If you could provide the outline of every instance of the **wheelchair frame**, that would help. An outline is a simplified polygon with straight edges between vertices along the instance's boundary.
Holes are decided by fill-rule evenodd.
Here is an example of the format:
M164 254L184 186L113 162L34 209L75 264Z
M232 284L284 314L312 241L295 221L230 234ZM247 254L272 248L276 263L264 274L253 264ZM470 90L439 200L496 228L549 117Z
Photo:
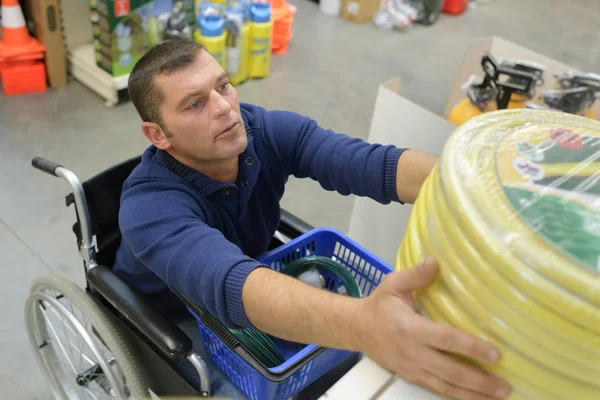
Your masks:
M153 307L140 295L131 289L114 274L111 267L99 264L97 258L98 251L97 238L94 234L84 185L72 171L51 161L36 156L32 161L33 167L47 173L67 180L72 188L72 197L67 199L67 207L71 202L75 204L77 219L79 226L78 242L79 254L83 259L86 281L85 293L93 299L108 307L104 307L130 327L137 337L150 346L165 361L172 361L186 359L193 365L200 379L200 396L210 397L210 382L208 368L203 358L193 351L191 340L173 322L168 320ZM282 209L281 221L274 239L284 243L312 229L313 227ZM39 293L32 293L27 303L45 298L48 302L52 300ZM140 160L139 156L112 167L116 168ZM39 347L32 336L32 347ZM95 366L106 369L107 364ZM105 170L95 176L99 176L109 170ZM42 361L42 369L46 367Z

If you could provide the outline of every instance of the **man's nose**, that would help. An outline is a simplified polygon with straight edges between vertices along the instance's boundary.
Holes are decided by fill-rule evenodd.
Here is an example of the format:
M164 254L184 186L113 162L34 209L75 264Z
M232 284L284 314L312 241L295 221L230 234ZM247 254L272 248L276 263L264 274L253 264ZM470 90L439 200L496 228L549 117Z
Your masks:
M231 111L232 108L230 103L220 94L216 91L212 91L211 96L211 103L213 103L213 110L214 118L216 119L224 115L228 115Z

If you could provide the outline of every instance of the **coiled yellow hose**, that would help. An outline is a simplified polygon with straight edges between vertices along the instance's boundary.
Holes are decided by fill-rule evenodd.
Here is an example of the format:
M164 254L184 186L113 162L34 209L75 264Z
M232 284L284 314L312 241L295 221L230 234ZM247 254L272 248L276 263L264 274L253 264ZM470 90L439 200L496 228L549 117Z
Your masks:
M563 113L532 110L507 110L484 114L472 119L457 129L449 138L439 162L425 182L413 208L405 235L398 250L396 270L411 268L431 254L440 264L440 274L431 286L413 294L420 308L431 319L458 327L498 346L504 356L499 364L480 366L508 381L515 388L511 399L599 400L600 393L600 122Z

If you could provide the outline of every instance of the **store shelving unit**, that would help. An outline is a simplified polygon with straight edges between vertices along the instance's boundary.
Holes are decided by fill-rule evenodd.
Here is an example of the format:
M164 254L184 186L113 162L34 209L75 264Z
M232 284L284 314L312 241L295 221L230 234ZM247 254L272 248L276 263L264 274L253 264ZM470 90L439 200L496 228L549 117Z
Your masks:
M95 52L92 44L85 44L68 51L68 58L70 66L70 70L74 78L94 91L105 99L105 104L110 107L116 105L119 100L119 91L126 89L129 75L124 75L117 77L113 77L108 73L97 66L95 60Z
M119 101L119 92L126 89L129 75L114 77L96 65L88 2L79 0L61 0L61 8L64 31L64 36L68 62L69 70L75 79L95 92L105 100L105 104L110 107L116 105Z

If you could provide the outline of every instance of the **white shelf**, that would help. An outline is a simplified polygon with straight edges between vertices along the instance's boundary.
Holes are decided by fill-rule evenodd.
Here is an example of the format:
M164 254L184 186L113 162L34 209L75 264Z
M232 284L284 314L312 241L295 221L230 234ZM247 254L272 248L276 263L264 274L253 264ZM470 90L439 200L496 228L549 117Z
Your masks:
M97 93L106 100L106 106L115 106L118 102L118 92L127 88L129 75L114 77L96 65L95 56L95 52L92 44L83 44L68 52L68 56L71 67L71 72L77 80Z

